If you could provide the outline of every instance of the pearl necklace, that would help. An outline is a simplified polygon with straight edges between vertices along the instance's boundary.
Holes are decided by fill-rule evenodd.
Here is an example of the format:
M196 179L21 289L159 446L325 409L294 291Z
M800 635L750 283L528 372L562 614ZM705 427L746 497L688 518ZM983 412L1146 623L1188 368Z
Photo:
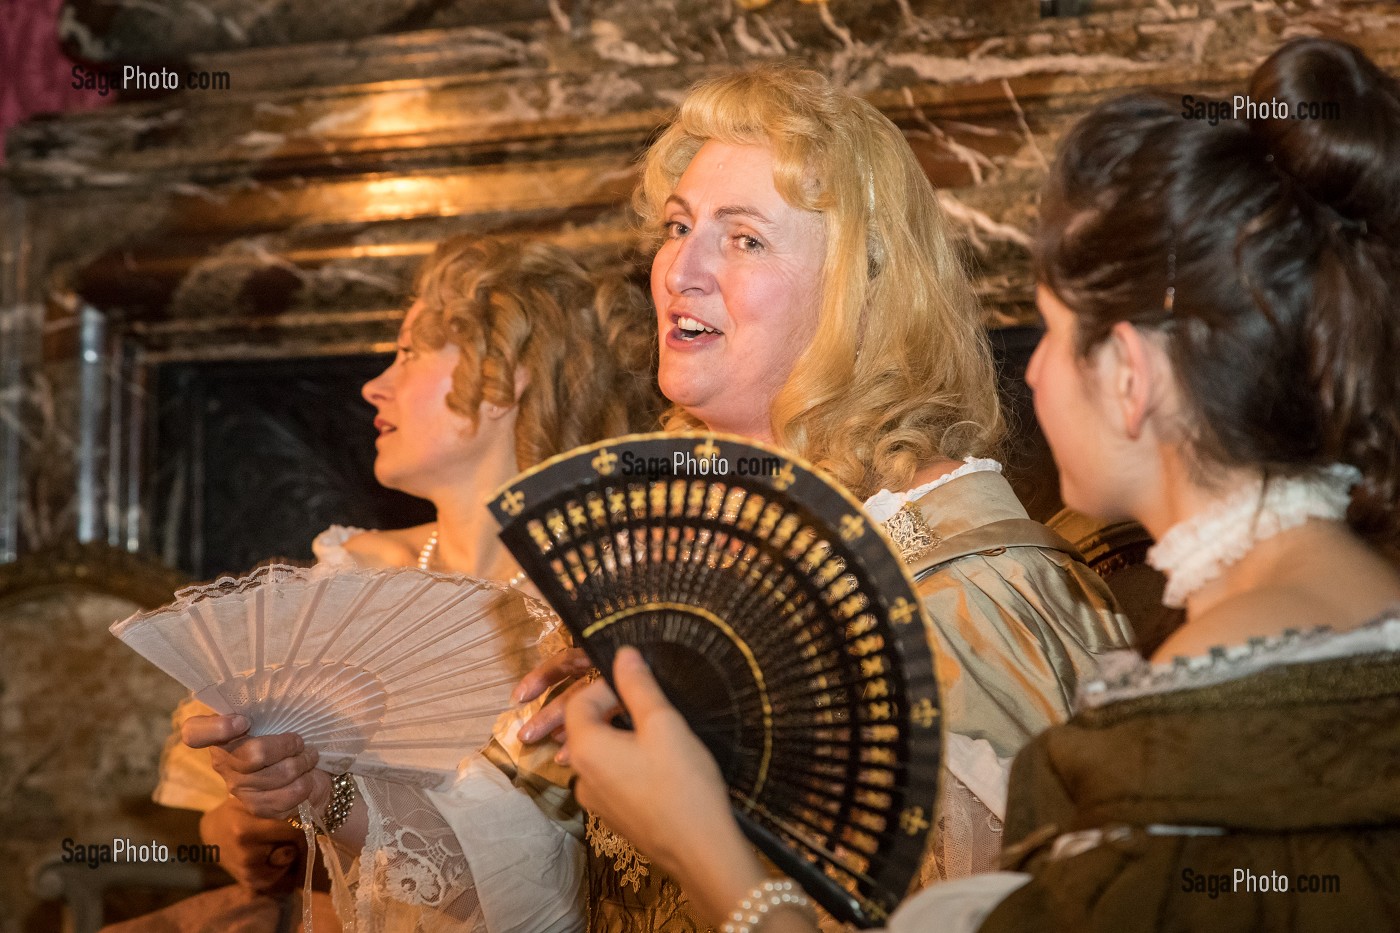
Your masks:
M1147 563L1168 576L1162 599L1166 607L1183 608L1190 596L1245 556L1257 543L1314 518L1337 520L1344 517L1350 501L1350 491L1361 479L1360 471L1348 465L1336 464L1302 476L1272 479L1266 486L1262 479L1252 481L1217 504L1171 527L1147 553Z
M439 541L439 531L436 527L431 533L419 553L417 563L418 570L425 572L430 572L432 563ZM526 573L522 570L510 578L505 584L510 587L517 587L526 581Z
M431 533L419 553L417 562L417 566L420 571L428 572L439 541L439 531L435 528Z

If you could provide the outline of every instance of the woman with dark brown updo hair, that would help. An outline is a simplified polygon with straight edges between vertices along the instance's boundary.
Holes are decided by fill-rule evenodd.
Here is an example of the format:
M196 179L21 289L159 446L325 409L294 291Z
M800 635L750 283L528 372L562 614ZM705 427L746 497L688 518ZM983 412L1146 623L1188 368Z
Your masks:
M1324 39L1289 42L1260 66L1248 86L1250 99L1336 104L1336 119L1193 123L1170 98L1140 94L1100 106L1069 133L1044 195L1037 259L1045 334L1028 370L1038 415L1059 465L1065 504L1106 519L1137 519L1158 539L1148 559L1169 577L1165 600L1186 609L1186 622L1147 660L1124 653L1081 692L1078 715L1032 741L1015 760L1002 861L1016 869L933 886L904 904L889 926L898 931L1299 931L1396 929L1400 919L1400 574L1381 552L1400 538L1400 86L1353 47ZM655 686L639 655L624 650L614 672L636 733L611 728L612 694L596 683L570 703L567 727L579 798L671 872L710 921L734 933L814 929L743 844L712 760Z

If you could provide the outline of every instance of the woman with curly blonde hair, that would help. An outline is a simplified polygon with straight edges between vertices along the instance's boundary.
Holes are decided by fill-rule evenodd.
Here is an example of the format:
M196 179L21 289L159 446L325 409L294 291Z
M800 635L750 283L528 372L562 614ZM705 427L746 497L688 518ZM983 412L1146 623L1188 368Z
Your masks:
M1003 428L990 349L971 289L933 190L900 131L872 105L836 88L815 72L789 66L771 66L712 79L695 87L646 157L635 205L658 242L650 276L660 335L659 386L674 406L663 419L669 428L706 428L778 444L820 466L853 491L900 545L938 632L948 743L944 804L922 876L926 882L995 867L1009 760L1025 742L1068 713L1079 676L1099 652L1124 647L1131 637L1105 586L1058 537L1028 518L991 455ZM594 930L683 929L675 886L655 875L605 825L590 822L598 862L591 878ZM522 684L523 696L535 696L554 676L587 666L577 653L545 665ZM527 724L527 738L548 734L559 722L557 708Z
M673 194L695 157L707 144L768 149L773 187L786 205L821 218L825 248L812 252L820 267L808 285L821 285L809 309L819 324L791 345L792 364L771 374L780 384L767 409L744 400L746 432L798 452L864 498L881 489L906 489L919 471L936 459L990 455L1004 433L991 354L964 268L930 184L899 130L871 104L836 89L813 71L775 66L708 82L690 93L677 119L649 150L634 204L646 230L661 238L652 287L659 308L668 301L657 293L657 277L668 260ZM668 428L699 428L729 413L692 409L666 386L677 377L663 371L663 391L676 405L665 416Z
M442 243L423 265L390 367L366 384L362 394L376 408L376 478L384 485L430 500L438 512L433 524L379 532L333 526L313 545L321 564L344 567L410 567L519 584L524 577L498 539L484 501L517 472L571 447L654 425L659 405L653 384L654 337L642 292L620 275L589 272L567 251L548 244L461 236ZM332 869L334 905L345 929L391 933L465 933L490 929L538 933L578 929L583 911L576 895L583 864L566 803L519 790L488 752L465 746L457 783L440 793L364 776L333 783L294 733L248 738L233 717L198 716L207 710L188 702L177 714L186 743L169 742L155 799L167 805L202 810L201 836L221 849L221 863L248 891L269 891L288 879L303 834L282 819L305 799L320 814L334 798L345 819L322 843Z

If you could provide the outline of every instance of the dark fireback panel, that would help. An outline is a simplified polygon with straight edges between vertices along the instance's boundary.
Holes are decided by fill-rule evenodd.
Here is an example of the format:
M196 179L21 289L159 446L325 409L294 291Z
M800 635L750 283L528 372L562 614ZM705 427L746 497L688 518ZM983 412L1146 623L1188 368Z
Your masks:
M151 465L145 507L153 549L168 563L200 579L242 571L275 556L310 562L312 537L333 523L373 528L401 527L431 520L434 511L427 502L381 487L373 477L374 444L373 409L360 397L360 386L387 366L388 357L367 355L286 360L242 360L226 363L171 363L160 366L156 379L155 428L147 462Z
M1047 443L1036 420L1031 392L1025 381L1027 366L1044 329L1038 326L1012 326L989 331L1008 431L999 456L1005 466L1005 474L1031 518L1045 522L1063 507L1058 488L1058 473Z

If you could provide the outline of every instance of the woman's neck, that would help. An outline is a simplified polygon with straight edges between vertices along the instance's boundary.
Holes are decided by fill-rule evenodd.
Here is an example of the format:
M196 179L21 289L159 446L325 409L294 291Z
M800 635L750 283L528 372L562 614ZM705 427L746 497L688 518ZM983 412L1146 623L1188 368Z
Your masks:
M469 478L436 490L430 497L437 510L437 542L431 567L484 579L505 580L514 575L519 568L499 540L497 525L487 507L488 499L519 472L512 444L506 443L487 444L488 456L472 464Z
M473 506L464 506L439 504L436 529L438 537L430 569L452 572L483 579L506 580L517 572L517 566L498 538L496 525L485 506L485 496Z

